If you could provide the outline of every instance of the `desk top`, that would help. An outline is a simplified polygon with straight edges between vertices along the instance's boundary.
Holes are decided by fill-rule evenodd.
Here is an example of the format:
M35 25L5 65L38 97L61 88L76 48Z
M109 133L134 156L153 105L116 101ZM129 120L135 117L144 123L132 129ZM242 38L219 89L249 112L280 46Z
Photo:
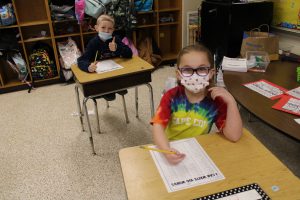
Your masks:
M271 62L265 73L255 72L249 72L245 73L239 72L224 71L224 82L226 87L229 91L235 98L238 102L252 113L264 121L272 126L297 139L300 140L300 125L295 122L294 119L299 117L288 113L273 109L272 106L279 100L271 100L256 92L251 90L241 84L257 81L263 79L272 82L289 90L298 87L300 84L296 82L296 69L299 64L297 63L275 61L277 62Z
M124 67L124 68L116 70L109 72L99 74L95 73L88 73L81 70L77 65L73 65L72 68L71 68L75 76L80 84L85 84L93 82L100 80L103 80L108 79L112 77L116 77L131 74L137 73L145 71L153 70L154 68L153 66L139 57L138 56L134 56L130 59L120 58L114 58L113 60L120 65Z
M226 178L223 180L175 192L168 193L152 158L149 152L138 147L131 147L120 150L119 155L126 189L129 200L171 199L178 200L195 198L212 194L252 183L257 183L273 200L292 199L299 199L300 195L300 180L290 172L288 168L284 165L257 140L254 136L244 129L244 133L240 141L233 143L227 140L222 136L218 134L209 134L196 137L201 145ZM279 190L275 192L270 188L273 186L278 186Z

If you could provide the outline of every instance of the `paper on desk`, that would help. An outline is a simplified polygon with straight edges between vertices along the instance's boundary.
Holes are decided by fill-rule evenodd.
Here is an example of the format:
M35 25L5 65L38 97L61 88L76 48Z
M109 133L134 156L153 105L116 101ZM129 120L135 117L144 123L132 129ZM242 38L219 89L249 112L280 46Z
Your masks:
M248 88L262 95L271 99L274 99L279 98L287 91L286 89L279 86L275 84L270 82L263 79L261 79L261 80L244 84L243 85Z
M104 60L97 63L96 73L97 72L98 73L102 73L112 71L123 68L123 67L112 60Z
M222 64L222 68L223 70L232 71L243 72L247 72L247 68L246 59L238 58L231 58L224 56L223 59Z
M293 97L300 99L300 87L296 87L298 88L295 88L286 92L287 94Z
M294 119L299 125L300 123L300 118L298 119Z
M180 152L186 154L185 159L176 165L172 165L168 163L163 154L155 151L150 151L151 155L162 178L168 191L168 192L172 192L205 184L225 179L224 175L220 171L201 146L195 138L174 141L170 143L171 147L176 149Z

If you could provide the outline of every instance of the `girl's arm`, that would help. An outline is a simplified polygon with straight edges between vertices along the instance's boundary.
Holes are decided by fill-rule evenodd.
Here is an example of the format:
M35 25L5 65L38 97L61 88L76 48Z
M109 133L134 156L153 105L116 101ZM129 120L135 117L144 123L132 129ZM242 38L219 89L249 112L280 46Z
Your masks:
M227 103L227 115L224 128L223 129L223 134L230 140L234 142L238 141L240 138L242 134L242 122L240 114L235 101L233 97L233 100Z
M169 142L164 131L164 127L161 124L155 123L153 125L153 136L154 142L160 150L161 149L168 150L170 149Z
M185 155L186 154L179 153L176 149L170 148L169 142L164 131L164 127L161 124L155 123L153 125L153 135L154 141L157 146L159 149L168 150L176 152L176 154L164 154L164 155L170 164L176 164L180 162L184 159Z
M233 96L225 89L221 87L213 87L208 90L212 92L211 93L212 98L214 99L217 97L221 97L226 104L227 106L227 110L225 124L222 130L225 137L234 142L238 141L240 138L242 134L242 122L241 117L239 111L237 107L237 104Z

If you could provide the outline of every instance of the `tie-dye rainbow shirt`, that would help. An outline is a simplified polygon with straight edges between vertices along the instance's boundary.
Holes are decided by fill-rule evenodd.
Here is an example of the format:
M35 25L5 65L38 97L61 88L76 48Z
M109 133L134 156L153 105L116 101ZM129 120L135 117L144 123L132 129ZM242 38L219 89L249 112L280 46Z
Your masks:
M227 107L221 98L216 98L215 102L209 97L205 97L201 102L197 103L190 103L187 98L183 86L178 86L164 93L155 115L150 123L158 123L165 127L165 131L169 140L175 140L192 137L203 134L209 133L214 122L220 131L225 124L226 117Z

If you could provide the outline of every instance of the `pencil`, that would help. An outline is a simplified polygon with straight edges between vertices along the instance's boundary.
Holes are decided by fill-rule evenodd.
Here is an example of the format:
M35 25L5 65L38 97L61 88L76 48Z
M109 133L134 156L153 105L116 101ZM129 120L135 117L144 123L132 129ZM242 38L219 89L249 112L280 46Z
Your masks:
M151 150L163 153L168 154L176 154L176 152L167 150L163 150L155 148L153 148L146 146L140 146L140 148L148 150Z
M94 61L95 63L97 59L98 52L97 50L96 55Z

